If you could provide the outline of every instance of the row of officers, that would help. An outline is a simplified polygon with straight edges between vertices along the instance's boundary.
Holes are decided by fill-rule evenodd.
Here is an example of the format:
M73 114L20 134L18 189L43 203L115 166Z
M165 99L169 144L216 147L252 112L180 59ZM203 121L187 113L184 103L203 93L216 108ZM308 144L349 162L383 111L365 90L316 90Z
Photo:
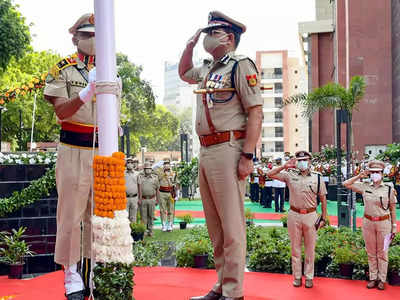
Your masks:
M176 173L172 171L169 159L164 159L163 166L153 171L150 162L145 162L143 171L139 171L139 163L137 159L131 158L126 159L126 171L125 176L126 184L127 206L130 222L136 222L138 209L140 211L141 221L146 226L146 230L145 234L149 236L153 236L154 214L156 205L159 205L163 232L167 231L169 232L173 230L173 226L175 213L175 203L178 199L177 194L177 180Z

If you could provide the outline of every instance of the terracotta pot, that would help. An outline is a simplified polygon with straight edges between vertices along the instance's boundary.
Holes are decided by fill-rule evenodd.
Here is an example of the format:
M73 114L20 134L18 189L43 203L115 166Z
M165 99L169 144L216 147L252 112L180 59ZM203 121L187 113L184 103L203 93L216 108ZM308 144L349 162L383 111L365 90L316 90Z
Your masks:
M20 264L13 264L9 265L9 273L8 278L11 279L20 279L22 278L23 270L24 263Z

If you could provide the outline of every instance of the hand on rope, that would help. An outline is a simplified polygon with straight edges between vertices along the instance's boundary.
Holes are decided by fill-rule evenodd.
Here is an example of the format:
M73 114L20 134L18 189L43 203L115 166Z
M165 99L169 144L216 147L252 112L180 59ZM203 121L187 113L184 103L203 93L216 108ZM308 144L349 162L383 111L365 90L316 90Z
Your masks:
M89 73L88 79L88 83L86 87L79 92L79 96L82 101L82 102L87 103L85 102L91 101L95 93L96 87L96 68L93 68Z

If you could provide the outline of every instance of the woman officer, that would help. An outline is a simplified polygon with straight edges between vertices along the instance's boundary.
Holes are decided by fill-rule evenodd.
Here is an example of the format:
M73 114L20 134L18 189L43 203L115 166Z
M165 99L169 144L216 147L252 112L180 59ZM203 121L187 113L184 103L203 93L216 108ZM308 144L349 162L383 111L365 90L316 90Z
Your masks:
M387 272L388 262L388 251L384 251L384 237L390 233L395 234L397 230L395 205L396 201L396 193L392 185L385 185L382 180L385 163L375 160L369 162L366 170L342 183L345 187L354 191L354 192L362 194L364 201L364 214L362 230L368 256L369 270L369 281L367 285L369 289L376 287L380 290L384 290ZM359 179L368 177L370 174L371 182L360 182Z

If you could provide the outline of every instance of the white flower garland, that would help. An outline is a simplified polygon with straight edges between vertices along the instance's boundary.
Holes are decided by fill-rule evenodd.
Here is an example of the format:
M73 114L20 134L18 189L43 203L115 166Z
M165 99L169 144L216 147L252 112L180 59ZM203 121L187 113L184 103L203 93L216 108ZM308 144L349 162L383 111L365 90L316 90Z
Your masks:
M28 164L32 165L39 164L48 164L55 163L57 159L57 152L46 152L24 153L9 153L5 154L1 152L0 153L0 165L13 164L21 165L24 164Z
M132 249L132 243L133 243L127 211L115 211L115 218L106 218L93 215L92 220L94 243L94 253L96 262L109 263L113 262L118 263L131 264L134 260Z

